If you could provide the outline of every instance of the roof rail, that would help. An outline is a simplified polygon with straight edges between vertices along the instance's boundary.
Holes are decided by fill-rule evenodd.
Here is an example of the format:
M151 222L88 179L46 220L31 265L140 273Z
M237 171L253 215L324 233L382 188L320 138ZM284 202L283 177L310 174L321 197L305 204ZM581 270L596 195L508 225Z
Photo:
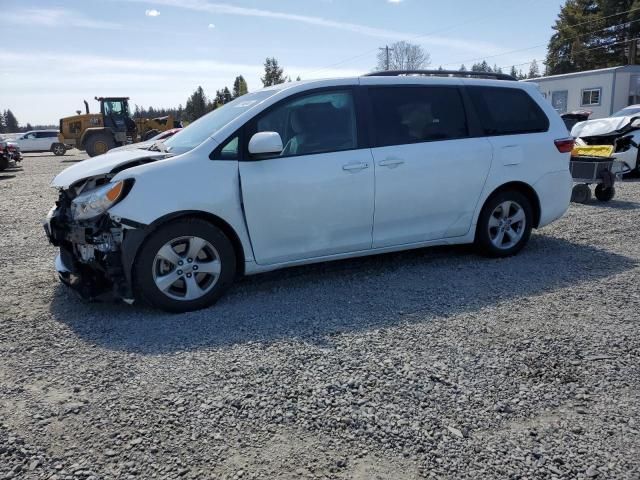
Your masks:
M435 76L458 77L472 77L493 79L511 81L517 81L517 79L512 76L507 74L491 72L469 71L443 70L390 70L386 71L379 71L366 74L363 76L405 76L414 75Z

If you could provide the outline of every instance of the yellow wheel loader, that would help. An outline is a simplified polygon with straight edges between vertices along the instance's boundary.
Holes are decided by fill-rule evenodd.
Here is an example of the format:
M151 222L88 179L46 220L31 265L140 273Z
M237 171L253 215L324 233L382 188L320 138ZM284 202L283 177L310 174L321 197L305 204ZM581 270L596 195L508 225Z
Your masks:
M123 145L147 140L161 132L173 128L178 128L182 125L170 116L151 119L131 117L128 103L129 97L94 97L100 104L100 113L93 114L89 112L89 106L85 99L85 114L77 110L77 115L60 119L60 132L58 136L59 144L54 145L60 149L77 148L81 150L86 150L91 157L105 153L112 148Z

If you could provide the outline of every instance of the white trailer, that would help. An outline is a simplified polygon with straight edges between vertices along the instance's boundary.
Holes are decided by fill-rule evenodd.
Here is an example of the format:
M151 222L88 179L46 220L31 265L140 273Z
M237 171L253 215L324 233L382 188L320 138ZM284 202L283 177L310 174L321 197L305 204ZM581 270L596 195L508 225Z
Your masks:
M629 105L640 104L640 64L615 67L524 80L538 84L540 91L560 114L577 110L588 110L593 112L590 119L603 118Z

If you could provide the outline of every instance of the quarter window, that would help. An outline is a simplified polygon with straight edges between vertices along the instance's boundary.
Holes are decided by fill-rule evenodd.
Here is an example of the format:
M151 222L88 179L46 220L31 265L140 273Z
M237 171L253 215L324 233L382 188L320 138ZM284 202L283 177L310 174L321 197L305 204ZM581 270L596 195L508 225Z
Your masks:
M210 158L216 160L239 160L239 135L234 135L229 139L222 145L215 150Z
M582 101L581 106L595 106L600 105L601 92L601 88L595 88L589 89L582 90Z
M543 111L531 97L524 91L518 88L485 87L475 86L466 87L472 102L477 112L483 129L486 135L506 135L539 132L547 131L549 127L549 122Z
M375 137L375 143L376 147L463 138L468 136L467 122L462 100L459 91L456 87L373 87L369 89L372 106Z
M333 91L329 92L316 93L286 101L268 112L257 121L256 132L276 132L280 134L284 148L280 155L281 157L324 153L353 149L357 148L356 116L353 97L350 91Z

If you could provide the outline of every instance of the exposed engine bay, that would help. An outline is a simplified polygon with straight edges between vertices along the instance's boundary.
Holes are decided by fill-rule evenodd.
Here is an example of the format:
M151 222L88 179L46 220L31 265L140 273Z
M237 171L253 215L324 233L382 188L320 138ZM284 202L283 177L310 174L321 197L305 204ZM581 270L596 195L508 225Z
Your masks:
M58 261L60 280L75 289L85 298L93 299L110 292L126 299L133 299L128 271L134 255L143 238L142 226L108 214L108 208L125 197L133 185L133 181L126 180L114 183L110 181L118 173L124 170L157 160L159 158L144 158L116 166L108 173L94 176L75 183L65 188L59 188L59 196L54 207L50 210L44 225L47 236L52 244L60 248L60 256Z

